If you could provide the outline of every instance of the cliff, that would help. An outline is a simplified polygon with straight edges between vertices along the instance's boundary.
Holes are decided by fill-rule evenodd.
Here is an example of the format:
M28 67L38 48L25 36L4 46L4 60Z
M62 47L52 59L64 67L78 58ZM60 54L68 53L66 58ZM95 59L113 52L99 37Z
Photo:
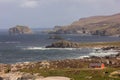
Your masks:
M116 15L104 16L95 16L79 19L78 21L74 21L72 24L64 26L61 26L61 29L59 26L59 30L57 27L57 30L55 26L54 30L55 29L53 33L55 33L62 34L60 33L66 34L64 33L69 34L86 34L99 35L103 35L101 36L107 35L111 35L109 36L113 35L120 36L120 14L114 14Z
M9 29L9 34L11 35L12 34L14 35L19 34L32 34L33 33L31 29L29 27L25 26L22 26L18 25Z

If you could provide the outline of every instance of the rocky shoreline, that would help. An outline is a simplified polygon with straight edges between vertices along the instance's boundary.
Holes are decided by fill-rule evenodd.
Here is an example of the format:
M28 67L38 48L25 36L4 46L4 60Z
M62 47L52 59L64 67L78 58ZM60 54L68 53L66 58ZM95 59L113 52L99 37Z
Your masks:
M119 48L120 44L120 42L97 42L83 43L75 42L64 40L60 40L56 42L54 42L50 45L46 46L46 48L96 48L107 49L111 49L109 48L115 49Z
M85 68L87 69L89 64L92 63L104 63L106 67L119 68L120 68L120 48L116 47L118 48L110 47L106 47L108 48L103 48L104 50L113 49L117 50L119 53L115 55L113 55L102 57L98 57L94 56L81 59L68 59L64 60L48 61L32 62L27 62L12 64L0 64L0 80L44 80L44 77L39 74L32 72L34 73L28 73L22 72L25 70L32 70L34 67L36 70L43 69L47 69L45 70L50 69L52 70L57 69L71 69L71 68L75 69L79 68L83 69L81 68ZM66 79L64 80L71 80L68 78ZM54 80L58 80L60 79L56 79ZM45 80L47 80L46 78ZM50 80L49 78L48 80Z

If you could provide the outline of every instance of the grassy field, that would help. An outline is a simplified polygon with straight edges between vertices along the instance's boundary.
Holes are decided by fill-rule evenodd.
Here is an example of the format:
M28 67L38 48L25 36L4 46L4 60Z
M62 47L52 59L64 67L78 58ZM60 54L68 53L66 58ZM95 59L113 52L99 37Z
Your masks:
M37 73L38 73L42 76L46 77L51 76L63 76L71 78L71 80L120 80L120 75L118 75L118 78L113 78L109 77L110 73L117 70L120 70L120 69L116 68L107 68L102 70L98 69L52 69L54 70L50 69L42 69L32 68L31 70L27 69L23 69L22 72Z

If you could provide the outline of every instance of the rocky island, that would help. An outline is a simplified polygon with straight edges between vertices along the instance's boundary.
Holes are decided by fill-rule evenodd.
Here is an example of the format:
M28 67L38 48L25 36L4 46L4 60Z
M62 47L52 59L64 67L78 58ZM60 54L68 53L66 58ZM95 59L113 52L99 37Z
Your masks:
M72 42L64 40L60 40L60 41L55 42L48 46L45 47L48 48L79 48L80 46L80 44L76 42Z
M13 27L8 30L10 35L15 35L28 34L32 34L33 33L31 29L27 26L24 26L18 25L14 27Z

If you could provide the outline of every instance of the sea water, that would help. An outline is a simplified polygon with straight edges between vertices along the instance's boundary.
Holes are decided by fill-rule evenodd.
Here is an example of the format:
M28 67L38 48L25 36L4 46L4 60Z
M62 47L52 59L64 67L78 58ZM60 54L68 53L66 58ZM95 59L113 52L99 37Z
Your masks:
M92 55L92 56L97 55L97 53L93 53L93 49L91 48L45 48L45 46L47 46L54 42L59 41L54 39L49 39L49 35L50 36L54 34L48 34L42 33L30 35L9 35L5 33L1 33L0 36L0 63L13 63L20 62L33 61L50 60L56 60L69 59L73 59L80 58ZM70 35L66 34L62 34L58 36L60 36L62 37L66 40L77 42L101 42L116 41L120 41L120 37L116 37L98 36L92 36L88 35L84 36L77 34L72 34ZM106 54L108 54L107 52ZM102 55L103 57L103 54Z

